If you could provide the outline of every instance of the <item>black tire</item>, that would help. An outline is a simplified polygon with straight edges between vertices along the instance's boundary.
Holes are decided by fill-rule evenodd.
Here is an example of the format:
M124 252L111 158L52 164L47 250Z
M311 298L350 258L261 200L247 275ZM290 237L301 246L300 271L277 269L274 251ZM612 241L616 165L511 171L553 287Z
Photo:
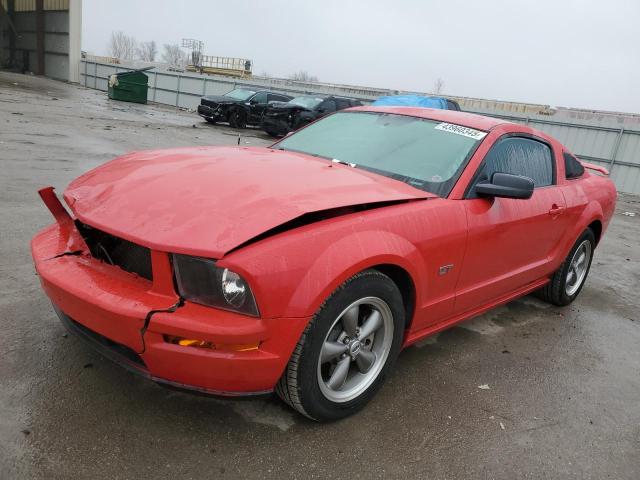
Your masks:
M590 268L596 243L593 231L588 227L576 241L569 254L565 259L559 268L553 275L550 282L536 292L536 296L547 302L559 306L566 306L576 299L585 284ZM589 242L591 247L588 262L584 276L576 291L569 295L567 292L567 281L572 259L577 250L585 241Z
M315 421L328 421L337 420L356 413L368 403L381 386L387 373L393 366L401 347L405 323L405 313L401 294L396 284L387 276L376 270L367 270L353 276L342 285L325 301L304 331L276 388L276 392L281 399L303 415ZM389 352L377 376L358 396L348 401L336 402L329 400L322 392L318 375L320 353L328 333L341 313L354 302L367 297L375 297L384 301L391 311L393 324L393 335Z
M247 116L245 111L239 108L234 108L229 114L229 125L234 128L242 129L246 128L247 124Z
M214 119L205 117L205 119L208 123L213 124L217 123L216 122L216 120L214 120Z
M270 136L276 138L278 138L280 135L277 133L273 131L267 130L265 130L265 133Z

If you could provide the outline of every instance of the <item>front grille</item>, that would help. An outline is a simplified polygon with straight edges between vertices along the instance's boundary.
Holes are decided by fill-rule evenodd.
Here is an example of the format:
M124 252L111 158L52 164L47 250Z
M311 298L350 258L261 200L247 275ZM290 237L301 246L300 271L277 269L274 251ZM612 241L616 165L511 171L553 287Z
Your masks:
M93 257L107 263L118 267L128 272L136 274L148 280L152 280L151 253L149 249L97 229L76 220L76 225L80 233L84 239Z

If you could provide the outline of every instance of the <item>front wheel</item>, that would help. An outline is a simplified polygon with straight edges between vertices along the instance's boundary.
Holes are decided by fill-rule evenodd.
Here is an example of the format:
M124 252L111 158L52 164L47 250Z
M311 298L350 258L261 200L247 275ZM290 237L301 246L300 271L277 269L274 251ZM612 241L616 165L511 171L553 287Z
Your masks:
M387 276L376 270L367 270L354 276L337 289L324 303L305 330L299 341L283 375L276 388L276 392L285 402L304 415L316 421L336 420L357 412L373 397L382 384L385 376L393 364L400 350L405 322L402 296L395 283Z
M235 128L242 129L246 128L247 124L247 116L245 111L239 108L235 108L230 112L229 116L228 121L231 127Z
M580 292L587 278L593 256L596 242L593 231L588 227L576 241L568 256L557 271L553 275L550 282L537 292L538 296L542 299L555 305L564 306L573 302Z

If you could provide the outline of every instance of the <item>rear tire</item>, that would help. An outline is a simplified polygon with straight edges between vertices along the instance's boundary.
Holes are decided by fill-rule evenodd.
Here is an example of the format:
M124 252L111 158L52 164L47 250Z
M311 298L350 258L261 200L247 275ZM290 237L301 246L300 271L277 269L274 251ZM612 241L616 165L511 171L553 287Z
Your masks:
M579 294L585 282L588 275L596 243L593 231L588 227L576 241L569 254L559 268L553 275L550 282L536 292L537 296L547 302L559 306L566 306L575 300Z
M215 124L217 122L214 119L205 117L205 119L207 122L211 124Z
M265 133L270 136L276 138L278 138L280 135L272 131L266 130L265 129Z
M405 316L401 293L395 283L387 276L376 270L367 270L352 277L342 285L325 301L304 331L276 388L276 392L281 399L302 414L315 421L332 421L354 414L366 405L380 388L386 375L393 365L401 347L405 322Z

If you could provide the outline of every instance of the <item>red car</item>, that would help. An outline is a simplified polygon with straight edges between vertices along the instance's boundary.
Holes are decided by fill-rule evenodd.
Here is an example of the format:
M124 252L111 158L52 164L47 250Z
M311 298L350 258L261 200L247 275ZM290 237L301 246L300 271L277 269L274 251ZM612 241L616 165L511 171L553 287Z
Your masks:
M401 349L425 337L532 291L555 305L568 305L584 286L594 251L613 214L617 191L602 168L581 163L556 140L529 127L460 112L402 107L361 107L334 113L267 147L206 147L137 152L122 156L79 177L63 192L70 214L49 187L39 192L57 221L36 235L31 250L41 282L62 322L113 359L156 382L222 395L255 395L273 391L302 414L319 421L341 418L360 409L378 390Z

